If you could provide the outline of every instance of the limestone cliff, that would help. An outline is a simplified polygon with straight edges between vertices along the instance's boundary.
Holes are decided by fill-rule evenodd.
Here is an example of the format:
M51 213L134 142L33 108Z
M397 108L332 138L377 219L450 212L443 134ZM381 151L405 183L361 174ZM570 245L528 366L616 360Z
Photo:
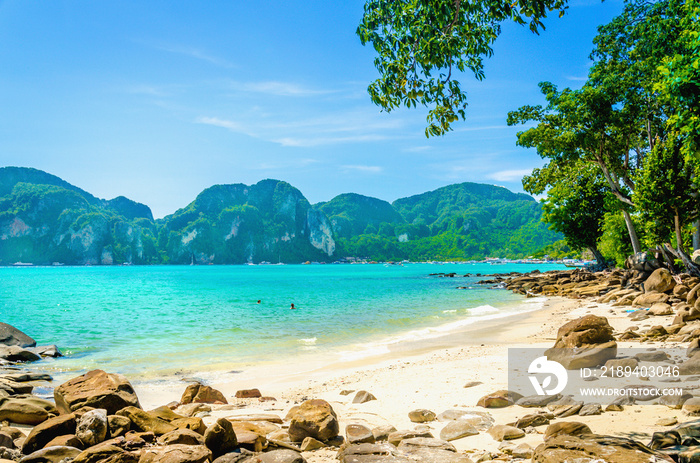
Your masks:
M285 182L276 180L264 180L250 186L240 184L216 185L203 191L191 204L162 220L165 230L162 234L167 242L167 255L171 263L238 263L267 261L272 263L281 262L302 262L308 260L326 260L334 254L335 243L330 225L324 214L312 209L309 203L299 190Z

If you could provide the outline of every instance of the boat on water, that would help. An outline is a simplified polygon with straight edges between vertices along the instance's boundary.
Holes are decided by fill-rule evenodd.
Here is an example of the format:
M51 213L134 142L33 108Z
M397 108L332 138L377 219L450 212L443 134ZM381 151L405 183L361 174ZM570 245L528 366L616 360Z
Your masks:
M18 267L26 267L33 266L33 263L27 263L18 261L13 264L13 266Z

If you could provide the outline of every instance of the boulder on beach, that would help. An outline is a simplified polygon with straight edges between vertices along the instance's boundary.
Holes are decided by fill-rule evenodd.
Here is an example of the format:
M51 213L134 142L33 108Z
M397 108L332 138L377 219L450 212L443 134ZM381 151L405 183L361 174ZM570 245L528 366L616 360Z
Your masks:
M65 446L51 446L39 450L23 457L20 461L22 463L58 463L68 461L70 461L81 453L81 450L73 447Z
M644 283L644 288L645 292L652 292L665 293L673 290L676 285L676 281L674 280L673 276L669 270L664 268L658 268L650 275Z
M323 442L338 436L339 432L339 424L337 416L330 404L324 400L318 399L312 399L302 403L291 418L291 422L289 428L289 433L290 437L293 442L302 442L305 437L312 437Z
M674 462L671 458L663 453L657 452L634 440L620 437L593 435L592 434L581 437L569 435L561 435L547 440L535 449L532 456L532 463L559 463L567 461L604 461L610 463L649 463Z
M65 435L75 434L76 428L76 417L72 414L55 417L47 420L33 428L24 441L22 447L22 451L25 455L30 454L45 447L50 442L57 437Z
M230 421L220 417L216 422L209 426L205 432L203 437L205 445L211 452L214 458L215 458L232 451L238 446L237 436Z
M359 424L350 424L346 426L345 435L346 433L346 441L350 444L370 443L371 444L376 442L375 438L372 431L367 427L363 425Z
M45 421L51 417L58 415L58 411L54 405L50 402L36 397L31 396L29 397L0 397L0 421L6 420L10 422L19 424L36 425Z
M510 406L523 397L522 394L513 391L505 390L500 390L482 397L478 400L477 405L478 406L486 408L502 408Z
M217 403L226 404L228 403L223 393L209 386L203 385L200 383L195 383L188 386L184 392L179 404L202 403L213 404Z
M54 398L59 412L67 414L86 406L105 409L109 415L114 415L118 411L129 406L140 408L140 404L132 386L124 376L117 374L110 374L100 370L94 370L70 380L62 384L54 390Z
M105 409L94 409L85 413L79 418L76 429L76 437L87 447L95 445L104 441L108 434L109 428L107 413Z
M117 412L117 415L127 417L132 423L135 428L143 432L152 432L156 435L162 435L167 433L176 429L174 425L136 407L128 406Z
M36 341L18 329L6 323L0 323L0 345L11 346L18 346L24 348L36 346Z
M607 360L617 357L617 345L612 334L613 330L606 318L590 314L569 322L559 328L554 347L549 349L545 353L547 359L560 363L568 370L592 367L604 364Z
M436 414L430 410L424 409L417 409L412 411L408 414L410 421L417 423L429 422L436 420Z

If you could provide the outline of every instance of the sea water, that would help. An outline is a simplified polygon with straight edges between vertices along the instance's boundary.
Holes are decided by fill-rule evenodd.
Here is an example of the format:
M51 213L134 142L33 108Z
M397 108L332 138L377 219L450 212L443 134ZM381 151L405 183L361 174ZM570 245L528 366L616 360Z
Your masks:
M35 362L31 368L49 370L57 379L71 377L96 368L125 375L138 381L171 376L182 377L217 371L237 372L252 366L299 361L306 356L323 354L328 360L353 360L386 352L393 345L412 340L441 336L464 328L475 321L538 309L537 303L503 289L477 284L484 274L561 269L561 264L459 264L353 265L166 266L42 267L0 268L0 320L22 330L42 344L57 344L66 357ZM456 272L457 278L443 278L430 274Z

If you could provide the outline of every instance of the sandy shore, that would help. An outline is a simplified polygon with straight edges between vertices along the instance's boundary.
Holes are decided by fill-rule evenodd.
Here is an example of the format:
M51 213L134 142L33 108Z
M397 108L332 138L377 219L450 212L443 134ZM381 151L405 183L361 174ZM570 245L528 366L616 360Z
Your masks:
M537 410L517 406L487 410L475 406L480 397L507 387L508 348L521 347L552 347L559 326L589 313L605 316L618 334L633 324L627 316L626 309L584 300L552 298L547 300L541 310L500 319L478 322L459 333L454 333L422 343L406 344L385 355L370 357L354 362L334 363L322 366L292 365L282 371L265 371L264 366L234 381L210 385L223 392L233 406L214 411L207 421L220 417L255 412L276 413L283 417L291 407L309 398L321 398L331 403L341 422L341 433L347 424L360 423L371 428L389 423L400 430L413 430L418 425L409 420L408 413L415 409L427 409L437 413L452 409L489 411L497 424L507 424ZM576 416L568 419L587 423L594 433L630 437L648 443L652 432L660 430L655 423L661 418L676 417L683 422L682 412L660 405L628 405L622 412L609 412L596 416ZM180 388L136 388L145 410L180 399L185 384ZM481 434L451 441L458 449L469 452L494 451L500 446L489 434ZM275 401L261 402L257 400L233 398L238 389L259 388L264 396L274 396ZM370 391L378 399L362 404L351 404L354 394L342 395L341 391ZM336 453L328 449L327 456L322 450L305 455L310 462L331 461ZM526 442L534 447L542 443L542 434L528 434L514 443ZM639 323L640 327L669 323L665 316ZM437 438L444 423L434 421L426 424ZM620 342L619 347L640 347L639 343ZM670 347L664 344L644 343L643 347ZM465 384L474 381L482 383L465 389Z

